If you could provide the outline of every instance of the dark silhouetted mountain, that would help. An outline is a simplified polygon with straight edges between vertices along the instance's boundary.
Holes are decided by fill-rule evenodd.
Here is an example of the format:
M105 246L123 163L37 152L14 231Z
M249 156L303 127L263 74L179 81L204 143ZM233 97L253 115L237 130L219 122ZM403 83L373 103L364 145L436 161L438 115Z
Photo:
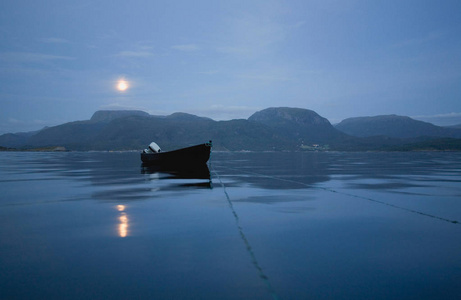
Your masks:
M208 120L208 121L212 120L212 119L204 117L200 117L195 115L186 113L177 112L167 116L166 117L166 118L174 120L189 121L193 121Z
M47 128L28 137L15 140L12 146L10 134L0 136L0 143L3 147L32 148L62 146L70 150L121 150L144 149L150 142L155 141L165 150L188 146L213 140L215 150L288 150L293 148L295 143L288 138L275 136L273 130L262 124L256 124L246 120L215 121L211 119L183 113L177 113L167 116L152 116L144 112L120 111L97 111L90 120L71 122L56 126Z
M109 123L101 122L96 122L89 120L91 121L77 121L47 128L28 138L24 146L31 148L40 147L62 146L72 150L92 150L86 147L98 136L98 133Z
M140 117L120 118L111 122L99 132L92 142L92 148L97 150L108 149L141 149L146 147L150 142L154 141L161 146L164 151L192 145L212 140L215 150L260 150L275 149L284 150L289 148L283 139L274 138L272 130L262 125L255 125L246 120L216 121L210 119L184 114L174 114L166 117Z
M0 136L0 145L3 145L8 147L15 148L24 146L24 145L30 137L36 134L42 130L38 130L38 131L25 132L11 133L4 134ZM49 127L45 127L44 129L48 128Z
M24 145L27 141L27 136L23 136L19 134L15 133L8 133L0 136L0 145L2 145L6 147L16 148L24 146Z
M262 124L255 123L242 119L235 119L237 120L223 121L216 122L211 128L210 135L213 141L213 145L219 146L217 149L234 151L237 150L251 150L255 151L274 150L290 150L297 149L296 142L289 138L278 135L270 128Z
M138 116L145 117L149 116L149 114L143 111L135 110L102 110L94 113L90 121L97 122L109 122L115 119L120 118L131 116Z
M461 130L453 128L440 127L426 122L415 120L409 117L393 115L381 115L383 116L349 118L344 120L335 126L338 129L350 135L358 137L383 136L398 138L436 137L442 137L461 138Z
M248 120L252 122L263 124L273 129L276 134L294 139L305 144L334 144L338 142L349 138L347 135L333 127L328 120L322 117L315 112L311 110L296 108L281 107L279 108L270 108L254 113Z
M451 139L439 140L438 144L425 138L405 139L387 136L374 136L361 138L350 136L334 128L329 121L310 110L284 107L266 109L253 114L248 120L242 119L226 121L219 121L184 113L177 113L167 116L153 116L141 111L97 111L90 120L71 122L56 126L45 128L36 132L0 135L0 146L7 148L35 149L37 148L64 147L69 150L143 150L150 142L155 141L165 151L197 144L213 140L214 150L227 150L231 151L246 150L260 151L269 150L327 150L325 149L352 151L363 150L418 150L422 149L445 150L461 150L461 140Z

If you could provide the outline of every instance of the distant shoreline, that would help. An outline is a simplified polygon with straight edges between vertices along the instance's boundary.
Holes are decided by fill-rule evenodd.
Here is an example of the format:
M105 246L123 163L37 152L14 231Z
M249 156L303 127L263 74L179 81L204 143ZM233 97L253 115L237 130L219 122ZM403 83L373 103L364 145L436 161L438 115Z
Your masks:
M0 151L3 152L69 152L72 150L65 149L67 148L61 146L53 147L34 148L30 149L11 148L3 147L0 146Z
M218 153L260 153L264 152L277 153L289 152L300 153L336 153L340 152L349 153L375 153L418 152L461 152L461 149L408 149L410 150L402 149L392 149L386 150L382 149L370 150L356 150L358 149L350 150L340 150L330 149L328 150L213 150L213 152ZM10 148L0 147L0 152L53 152L57 153L62 152L91 152L106 153L111 152L116 153L127 153L132 152L141 153L143 150L69 150L64 147L50 147L27 149Z

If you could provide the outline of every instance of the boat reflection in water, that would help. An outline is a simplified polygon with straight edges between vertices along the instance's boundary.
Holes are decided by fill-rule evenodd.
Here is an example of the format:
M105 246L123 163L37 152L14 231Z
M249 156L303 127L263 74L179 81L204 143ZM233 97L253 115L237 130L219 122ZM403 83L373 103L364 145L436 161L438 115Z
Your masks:
M126 207L125 205L117 205L116 207L117 209L120 213L118 220L119 220L118 228L118 232L119 236L123 238L127 236L128 234L128 229L129 225L128 222L129 220L127 215L125 211Z
M169 180L170 179L182 179L186 181L181 181L181 184L177 184L176 186L183 187L211 188L212 188L212 182L210 172L207 163L192 165L188 165L181 167L177 166L173 167L145 164L143 162L141 172L143 174L147 174L156 175L155 179ZM194 180L196 179L200 181Z

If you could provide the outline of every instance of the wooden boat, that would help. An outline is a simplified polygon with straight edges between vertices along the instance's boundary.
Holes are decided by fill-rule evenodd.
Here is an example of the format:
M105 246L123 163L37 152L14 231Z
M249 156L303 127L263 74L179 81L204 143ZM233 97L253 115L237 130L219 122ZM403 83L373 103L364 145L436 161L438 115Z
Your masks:
M141 154L141 159L144 165L154 165L163 166L169 168L187 168L191 166L201 165L205 164L209 159L211 151L212 145L212 140L207 143L193 146L176 150L163 152L160 149L157 144L151 143L148 149L144 150Z

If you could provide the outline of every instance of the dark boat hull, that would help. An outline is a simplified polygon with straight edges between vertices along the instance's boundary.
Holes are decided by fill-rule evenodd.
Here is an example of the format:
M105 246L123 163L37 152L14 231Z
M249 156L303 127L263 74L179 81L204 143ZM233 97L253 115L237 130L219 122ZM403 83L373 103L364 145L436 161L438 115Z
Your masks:
M141 153L141 159L144 165L155 165L169 167L176 167L174 168L206 164L209 159L212 147L211 143L207 143L185 148L180 149L172 151L155 153Z

